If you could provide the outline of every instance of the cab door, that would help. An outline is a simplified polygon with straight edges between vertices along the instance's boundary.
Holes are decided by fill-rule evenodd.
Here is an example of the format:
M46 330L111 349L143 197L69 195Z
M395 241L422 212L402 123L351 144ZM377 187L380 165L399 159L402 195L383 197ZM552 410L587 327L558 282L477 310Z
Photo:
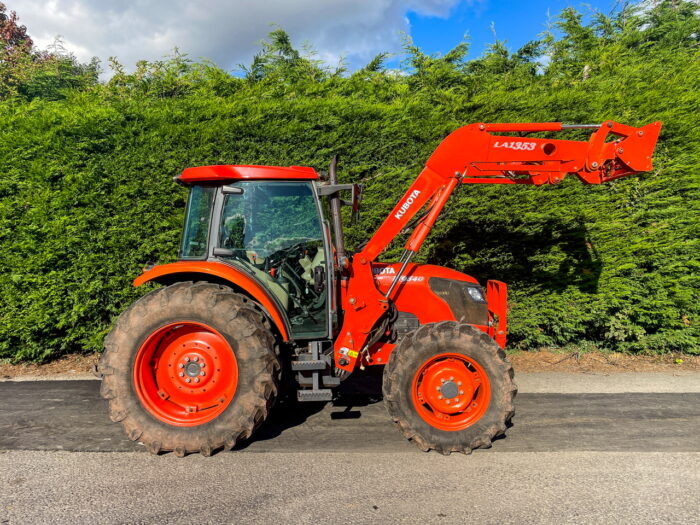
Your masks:
M318 197L311 182L304 181L240 181L221 188L218 218L213 225L216 241L212 256L244 270L261 282L287 315L293 339L317 339L329 337L330 302L329 269L333 268L328 258L332 256L329 246L328 232L322 220Z

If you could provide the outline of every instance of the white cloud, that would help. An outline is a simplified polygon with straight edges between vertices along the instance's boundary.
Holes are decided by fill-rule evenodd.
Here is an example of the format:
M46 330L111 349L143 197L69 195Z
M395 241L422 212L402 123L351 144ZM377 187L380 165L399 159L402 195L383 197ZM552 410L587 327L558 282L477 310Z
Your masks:
M318 51L321 58L335 62L343 55L352 67L362 64L381 51L397 52L400 48L401 32L410 30L405 13L411 10L423 15L446 17L457 0L113 0L8 0L8 9L16 10L21 21L39 47L46 47L60 34L66 48L84 62L95 55L104 62L111 56L115 56L130 69L140 59L157 59L171 53L174 47L194 58L208 58L227 69L236 69L239 63L247 64L259 47L259 43L276 24L288 31L297 47L306 40Z

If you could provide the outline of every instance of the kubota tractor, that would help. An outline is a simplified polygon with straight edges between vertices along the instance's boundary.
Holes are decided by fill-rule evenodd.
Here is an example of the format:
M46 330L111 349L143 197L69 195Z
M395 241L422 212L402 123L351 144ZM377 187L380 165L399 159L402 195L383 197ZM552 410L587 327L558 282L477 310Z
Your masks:
M138 286L151 281L164 285L141 298L123 313L107 338L99 369L103 377L101 393L109 401L111 420L122 423L130 439L142 442L151 452L173 451L180 456L197 451L205 455L247 439L265 419L278 396L283 372L294 377L298 401L329 401L335 388L358 368L383 364L383 395L388 412L403 434L424 450L434 449L445 454L490 446L492 439L503 433L514 412L515 385L512 368L503 351L506 341L506 284L490 280L484 289L475 278L447 268L410 263L458 184L557 184L570 172L591 185L651 169L651 157L662 125L658 122L638 128L607 121L600 125L528 124L472 124L456 130L443 141L375 234L353 254L345 251L340 209L343 204L358 205L358 186L338 183L333 162L326 182L312 168L224 165L187 168L177 179L190 189L178 262L148 268L133 283ZM409 233L402 258L395 263L378 262L377 257L400 233ZM584 128L593 130L588 141L535 138L527 134ZM353 197L348 203L339 197L347 190Z

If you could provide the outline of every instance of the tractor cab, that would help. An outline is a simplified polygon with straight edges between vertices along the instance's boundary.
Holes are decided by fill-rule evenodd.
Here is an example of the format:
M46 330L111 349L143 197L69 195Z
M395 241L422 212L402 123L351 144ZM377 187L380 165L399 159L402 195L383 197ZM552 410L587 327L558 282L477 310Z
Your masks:
M202 260L223 262L247 273L263 286L281 311L285 312L292 339L321 339L330 337L331 317L331 287L328 280L333 271L329 230L322 214L317 186L318 174L311 168L294 167L286 168L259 166L212 166L186 169L178 180L191 186L179 256L180 260Z

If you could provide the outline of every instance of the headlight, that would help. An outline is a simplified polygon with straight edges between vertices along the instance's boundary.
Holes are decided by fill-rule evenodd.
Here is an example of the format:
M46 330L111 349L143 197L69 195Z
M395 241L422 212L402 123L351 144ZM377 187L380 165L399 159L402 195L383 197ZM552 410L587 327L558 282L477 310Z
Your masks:
M488 322L488 314L487 305L481 288L478 284L457 280L434 277L430 277L429 282L430 288L433 293L448 304L455 320L460 322L478 325L486 325Z
M484 302L485 300L482 292L479 288L468 286L470 287L466 287L467 290L469 294L475 301Z

